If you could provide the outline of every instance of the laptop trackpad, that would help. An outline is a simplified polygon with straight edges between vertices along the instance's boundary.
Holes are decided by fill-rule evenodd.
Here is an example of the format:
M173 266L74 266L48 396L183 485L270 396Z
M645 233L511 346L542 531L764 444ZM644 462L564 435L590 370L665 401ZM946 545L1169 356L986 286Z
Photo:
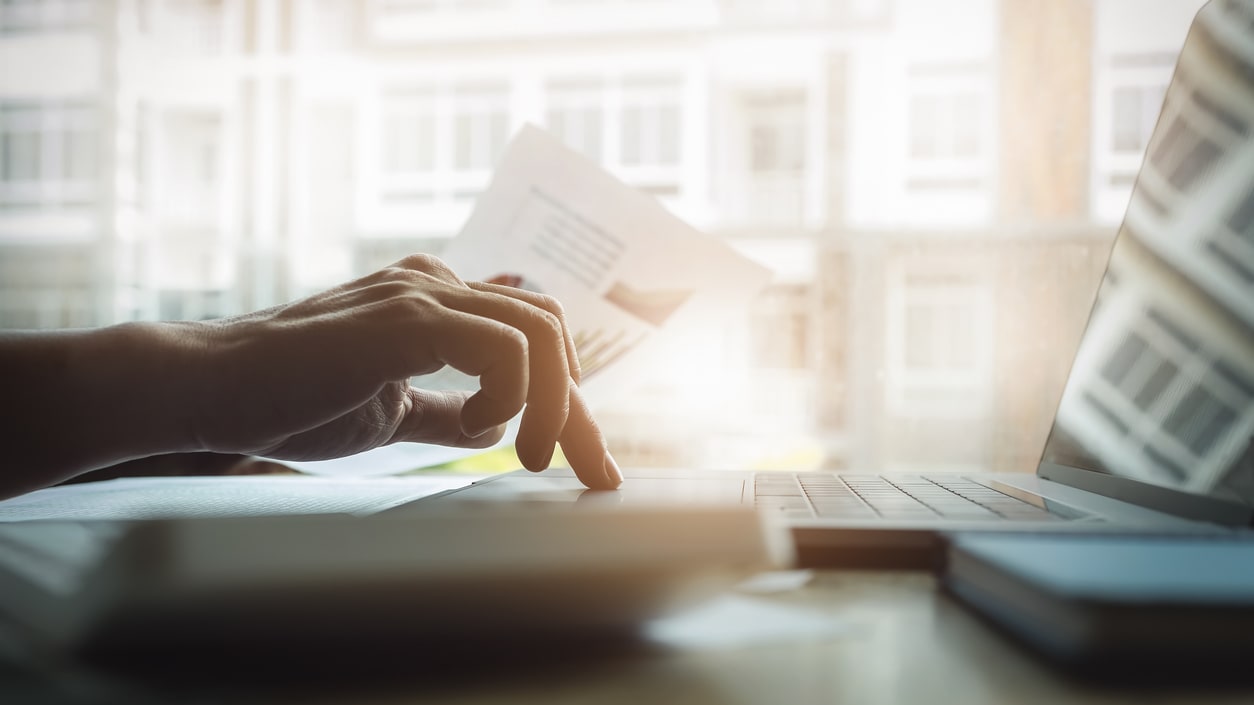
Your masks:
M743 502L745 480L736 477L686 478L681 477L651 478L631 477L616 491L596 491L587 489L578 479L571 477L536 475L518 473L502 477L444 496L441 501L530 502L549 502L611 505L652 506L682 506L738 505Z

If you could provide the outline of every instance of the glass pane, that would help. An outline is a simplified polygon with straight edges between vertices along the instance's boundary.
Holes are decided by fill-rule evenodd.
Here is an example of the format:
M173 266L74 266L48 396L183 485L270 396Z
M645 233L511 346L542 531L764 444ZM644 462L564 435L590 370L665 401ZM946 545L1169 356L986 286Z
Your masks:
M65 146L66 166L65 172L68 180L75 181L94 181L96 177L96 142L94 133L86 131L74 131L67 134Z
M928 158L937 156L938 152L937 137L935 130L935 122L937 118L937 102L935 96L919 95L911 98L910 105L910 156L914 158Z
M954 97L954 120L953 124L954 138L953 156L959 158L972 158L978 156L980 149L980 134L981 128L979 96L974 94L959 94Z
M39 134L30 132L17 132L4 134L4 178L9 181L27 182L39 180L41 174L40 161L41 148Z
M1114 90L1112 106L1112 130L1111 141L1113 150L1123 152L1138 152L1143 148L1142 139L1143 109L1142 89L1135 87L1121 87Z
M642 108L626 108L622 116L620 161L626 165L635 165L640 164L642 160L641 148Z
M680 150L680 127L679 108L674 105L668 104L661 107L658 116L658 146L657 151L658 163L668 165L678 163Z

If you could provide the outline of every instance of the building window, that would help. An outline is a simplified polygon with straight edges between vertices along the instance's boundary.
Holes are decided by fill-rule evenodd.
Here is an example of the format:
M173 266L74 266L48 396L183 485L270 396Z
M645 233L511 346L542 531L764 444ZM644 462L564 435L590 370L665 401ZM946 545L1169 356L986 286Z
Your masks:
M788 91L748 96L745 101L746 118L748 125L749 149L749 170L755 174L801 174L805 165L805 95L799 91Z
M680 79L670 76L638 76L615 80L570 77L550 81L547 85L546 126L570 146L618 173L623 179L642 191L659 196L677 196L680 192L682 85Z
M981 97L973 91L953 94L928 93L916 94L911 97L910 116L910 157L915 160L940 160L944 159L967 160L978 158L980 151L979 121Z
M890 285L888 301L888 382L889 404L894 413L909 415L968 415L982 412L989 390L993 323L991 291L985 283L968 274L911 272L898 277Z
M1109 137L1111 150L1115 154L1135 156L1138 160L1147 146L1160 110L1165 92L1166 84L1152 85L1124 85L1115 87L1111 99L1111 128Z
M739 167L729 176L724 210L735 223L752 226L799 226L804 218L805 173L807 164L806 145L806 94L800 90L778 90L752 93L744 96L740 103L743 125L741 150L743 158Z
M1163 106L1167 87L1179 52L1166 50L1150 36L1138 40L1139 47L1130 47L1116 53L1100 54L1096 57L1093 81L1093 112L1091 197L1094 215L1103 221L1118 222L1126 211L1133 184L1136 179ZM1115 43L1113 37L1100 37L1096 44Z
M1097 180L1102 187L1117 189L1121 195L1119 200L1125 204L1161 111L1176 55L1169 53L1148 53L1144 54L1120 54L1109 57L1104 70L1096 78L1098 100L1095 144L1098 150L1094 164L1102 171Z
M491 168L502 151L508 136L508 89L502 86L461 87L454 93L454 141L456 146L454 168L459 171L470 171Z
M90 26L94 22L97 2L93 0L0 0L0 33L16 33L70 29Z
M603 82L596 80L581 81L580 80L549 82L546 92L547 101L546 122L548 128L569 146L596 162L604 161L605 97L606 89Z
M0 103L0 209L86 208L94 204L97 178L96 107L83 103Z
M382 101L382 141L381 150L382 200L387 203L423 204L473 198L487 183L491 170L510 136L509 86L497 84L475 84L450 88L422 87L393 89L384 94Z
M810 348L810 321L813 311L811 288L806 285L793 284L789 285L777 285L764 292L754 306L752 317L752 353L751 364L756 368L782 370L806 370L812 367Z
M334 52L353 49L357 27L356 6L341 0L312 0L303 5L297 19L298 24L297 35L300 48L304 50Z
M669 79L629 79L622 84L622 106L619 162L624 166L674 166L680 161L680 87L678 81Z
M386 99L383 136L384 172L397 174L433 172L436 165L436 124L437 118L436 97L434 92L416 91L411 93L395 94Z
M913 191L970 189L983 189L987 184L991 147L989 140L991 128L988 76L982 66L925 66L911 71L909 77L907 156L907 187Z
M218 217L220 196L221 121L217 115L202 113L173 113L165 119L166 133L161 204L162 218L176 225L197 228L212 228Z
M213 55L222 53L224 49L225 19L223 0L170 0L158 6L156 26L156 33L171 45L202 55Z

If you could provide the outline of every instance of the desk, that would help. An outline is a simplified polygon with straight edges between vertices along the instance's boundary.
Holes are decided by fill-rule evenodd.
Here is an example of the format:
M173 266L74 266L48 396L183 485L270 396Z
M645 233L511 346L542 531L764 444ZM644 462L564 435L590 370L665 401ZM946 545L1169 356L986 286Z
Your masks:
M1172 691L1105 689L1068 680L1033 659L936 590L935 579L919 573L819 572L806 588L764 598L813 609L841 620L848 627L823 637L734 648L664 653L650 652L595 659L571 669L561 663L495 676L496 665L508 661L510 655L485 648L481 668L441 683L409 684L363 693L267 698L265 702L402 704L412 702L471 703L619 703L637 705L649 703L856 703L860 705L899 703L961 703L965 705L1020 703L1253 703L1254 687L1206 692L1196 689Z

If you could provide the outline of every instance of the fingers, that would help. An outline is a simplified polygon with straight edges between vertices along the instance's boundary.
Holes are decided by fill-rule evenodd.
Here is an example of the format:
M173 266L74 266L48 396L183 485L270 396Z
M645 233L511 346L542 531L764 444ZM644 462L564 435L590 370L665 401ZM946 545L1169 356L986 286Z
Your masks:
M567 421L570 399L571 376L567 353L565 328L558 316L547 310L517 298L490 291L467 290L446 300L449 306L459 311L500 321L522 332L527 340L527 360L529 375L526 402L516 447L519 458L525 467L534 471L542 470L550 464L558 439Z
M389 442L414 442L466 448L487 448L499 442L506 430L503 424L492 427L476 436L468 436L462 428L462 415L464 406L472 395L468 392L454 391L432 391L410 387L408 391L407 414Z
M547 311L557 318L563 335L566 355L570 377L578 384L581 380L581 374L579 361L573 338L566 323L564 310L559 302L552 297L508 286L483 282L467 282L467 286L477 291L502 295L517 299L533 306Z
M518 329L497 320L454 310L447 310L423 327L423 341L413 341L430 345L430 353L440 361L462 372L479 378L480 389L464 401L459 411L460 431L468 437L475 437L506 422L520 411L528 400L530 384L528 340Z
M560 436L560 440L564 453L577 477L591 489L616 489L622 482L621 472L607 449L605 441L577 387L571 384L569 389L570 409L568 420Z
M467 374L480 377L480 391L459 399L427 397L434 393L415 390L415 426L404 433L406 439L463 446L485 433L484 445L490 445L500 438L499 427L523 409L516 449L521 463L534 472L548 467L559 440L576 475L589 487L609 490L621 484L621 476L578 389L579 365L575 348L560 305L551 297L505 286L476 282L464 283L437 258L419 255L399 261L391 272L402 280L411 279L422 288L423 296L415 296L416 316L423 324L402 337L404 348L415 350L414 368L422 368L422 358L428 355ZM419 427L433 425L429 432Z

